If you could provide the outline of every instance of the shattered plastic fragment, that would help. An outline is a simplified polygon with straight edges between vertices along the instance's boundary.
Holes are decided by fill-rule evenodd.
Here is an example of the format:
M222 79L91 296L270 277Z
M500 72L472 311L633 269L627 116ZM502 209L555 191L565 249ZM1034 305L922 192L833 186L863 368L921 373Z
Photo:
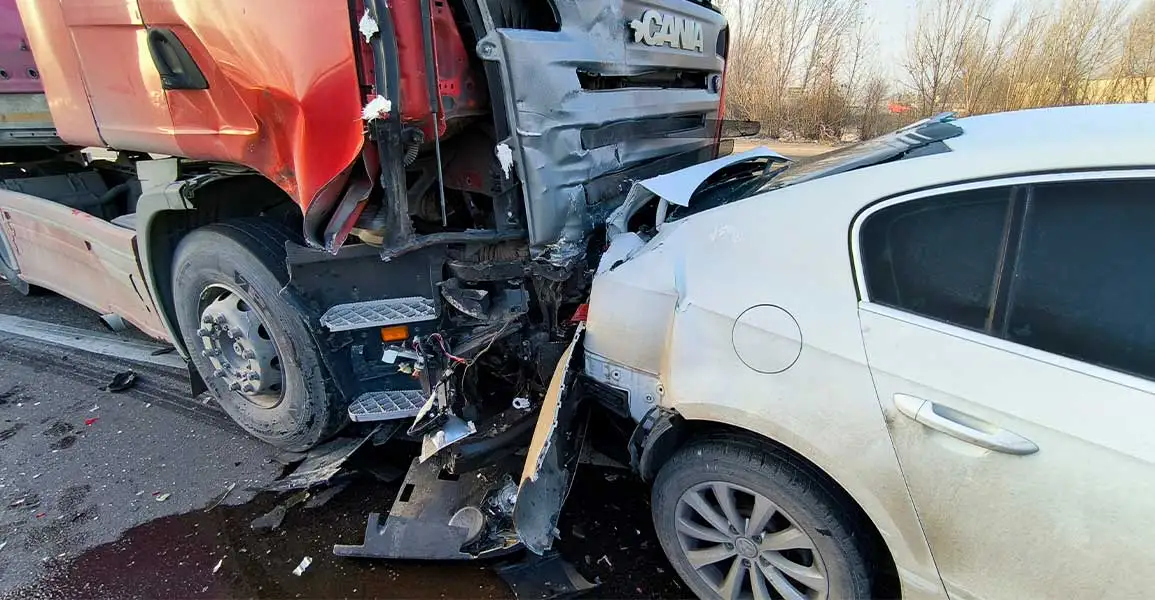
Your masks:
M93 418L86 418L84 422L86 426L90 426L99 421L99 417L95 417Z
M381 118L385 118L392 110L391 101L379 95L364 106L362 116L363 120L370 121Z
M251 529L255 531L267 531L277 529L283 521L287 513L287 509L283 503L275 507L267 513L253 520L250 525Z
M155 499L158 502L163 502L167 500L171 495L171 493L164 493L156 496Z
M498 159L505 178L510 178L514 159L511 147L505 143L501 143L496 146L495 152Z
M377 23L368 10L366 10L358 24L358 29L364 38L366 43L370 42L372 37L380 31Z
M101 389L111 392L118 392L126 390L134 386L137 381L137 374L132 369L116 374L112 379L109 384Z
M296 576L301 576L307 568L311 565L312 561L311 557L305 556L298 565L291 573Z

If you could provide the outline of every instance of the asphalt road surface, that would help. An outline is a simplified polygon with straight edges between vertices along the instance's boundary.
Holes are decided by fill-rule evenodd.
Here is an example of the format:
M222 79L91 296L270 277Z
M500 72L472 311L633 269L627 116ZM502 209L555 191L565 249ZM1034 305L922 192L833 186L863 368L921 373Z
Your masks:
M342 492L316 508L307 502L291 507L278 528L257 533L249 524L293 496L259 491L285 472L284 455L245 434L212 405L189 398L186 375L177 369L137 364L0 332L0 599L154 598L512 598L511 591L486 562L427 564L339 558L331 554L332 544L360 544L368 512L386 511L398 489L357 467L408 460L387 454L389 446L360 453ZM619 470L582 467L560 523L559 553L588 579L601 585L585 597L640 598L688 597L659 549L650 521L648 488ZM23 298L0 283L0 313L96 331L104 328L95 314L56 295ZM139 384L121 393L102 391L115 374L130 368L138 372ZM308 555L313 563L298 577L292 570ZM120 337L141 342L148 339L131 329Z

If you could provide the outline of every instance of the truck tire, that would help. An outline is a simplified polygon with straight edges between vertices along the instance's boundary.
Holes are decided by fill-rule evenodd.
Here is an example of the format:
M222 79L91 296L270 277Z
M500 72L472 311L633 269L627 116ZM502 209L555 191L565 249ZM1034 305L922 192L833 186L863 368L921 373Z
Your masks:
M677 452L660 470L652 491L653 519L660 543L676 571L699 598L755 597L852 599L872 597L872 580L866 539L840 491L829 480L784 451L737 436L726 435L696 440Z
M330 438L345 422L344 406L339 406L326 378L325 367L301 314L279 293L288 281L284 243L297 237L284 226L264 219L252 218L214 224L193 231L180 242L175 252L172 275L174 301L178 325L192 361L223 410L251 434L275 446L294 451L304 451Z

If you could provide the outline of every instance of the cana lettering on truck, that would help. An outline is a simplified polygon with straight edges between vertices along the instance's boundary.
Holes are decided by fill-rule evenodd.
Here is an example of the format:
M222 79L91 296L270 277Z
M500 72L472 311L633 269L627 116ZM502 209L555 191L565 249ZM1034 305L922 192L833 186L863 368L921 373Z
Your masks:
M634 43L643 43L650 46L668 46L672 48L693 51L702 53L704 47L702 26L699 22L679 16L659 12L651 9L644 12L640 19L631 22L630 27L634 30Z

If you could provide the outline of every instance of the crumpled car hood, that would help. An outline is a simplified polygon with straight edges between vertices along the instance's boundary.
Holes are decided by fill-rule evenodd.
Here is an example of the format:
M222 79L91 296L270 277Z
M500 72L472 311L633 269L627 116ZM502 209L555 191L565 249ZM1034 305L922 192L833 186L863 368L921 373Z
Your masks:
M789 160L785 157L763 146L748 151L724 157L655 177L635 182L632 186L623 204L611 214L607 220L607 234L611 240L617 235L626 232L629 219L640 207L656 197L679 206L688 206L693 195L708 178L721 169L733 164L749 160L766 157Z

